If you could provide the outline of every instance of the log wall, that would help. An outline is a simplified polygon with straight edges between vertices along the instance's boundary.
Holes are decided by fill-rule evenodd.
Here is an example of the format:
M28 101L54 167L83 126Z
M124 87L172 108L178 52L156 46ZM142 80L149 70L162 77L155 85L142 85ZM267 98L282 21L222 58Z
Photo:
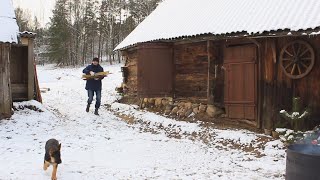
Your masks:
M301 97L303 107L309 107L312 111L311 121L306 125L310 127L320 122L320 36L302 36L300 37L286 37L262 38L253 40L249 40L248 38L228 40L230 44L239 43L251 43L259 46L257 61L259 67L257 72L258 86L257 90L258 98L258 102L257 106L260 110L259 117L258 126L262 128L274 128L277 123L281 121L279 111L283 109L287 110L291 110L292 106L292 98L296 96ZM205 42L181 43L181 42L173 44L174 70L174 98L179 99L195 99L206 103L212 94L214 99L214 104L218 104L223 107L224 86L223 55L223 48L229 44L226 41L213 41ZM280 66L279 59L281 49L288 43L298 39L308 42L313 48L315 52L315 64L311 72L306 76L300 79L291 79L284 74ZM128 95L137 95L137 65L138 55L137 50L131 49L125 52L126 64L129 71L128 75L127 90Z
M199 43L175 44L174 47L174 54L175 76L174 82L175 86L175 94L176 98L187 98L202 99L207 102L207 94L208 72L208 57L207 42L197 42Z
M128 67L128 71L126 87L126 94L130 96L137 96L137 90L138 86L137 82L137 69L138 51L136 50L132 50L130 51L125 51L124 54L126 59L125 66Z

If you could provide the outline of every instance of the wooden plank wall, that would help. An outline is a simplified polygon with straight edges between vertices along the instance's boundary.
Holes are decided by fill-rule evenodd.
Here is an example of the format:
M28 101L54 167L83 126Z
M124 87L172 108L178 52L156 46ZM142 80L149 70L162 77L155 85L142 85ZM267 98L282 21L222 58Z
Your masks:
M137 85L138 87L137 80L137 69L138 51L136 50L133 50L129 51L125 51L124 54L126 59L125 66L129 67L128 68L128 74L126 86L127 86L127 92L126 94L130 96L137 96Z
M10 56L10 44L0 44L0 119L3 118L7 118L11 116L12 103L11 92L10 73L10 60L9 62Z
M305 37L292 37L272 38L259 40L262 46L263 84L263 98L261 103L263 107L262 116L263 127L266 128L274 127L281 119L279 111L283 109L287 110L291 110L292 106L292 97L297 96L301 97L303 107L309 106L312 111L312 116L310 121L306 125L308 129L320 122L320 50L320 36L313 37L315 36L308 37L304 36ZM300 79L294 80L288 77L283 73L279 63L280 50L288 43L298 39L308 42L313 48L315 52L315 64L311 72L306 76Z
M207 88L208 80L208 53L207 49L208 45L207 42L199 42L197 43L175 44L174 47L174 53L175 75L175 94L177 98L192 98L207 101L207 94L208 86Z

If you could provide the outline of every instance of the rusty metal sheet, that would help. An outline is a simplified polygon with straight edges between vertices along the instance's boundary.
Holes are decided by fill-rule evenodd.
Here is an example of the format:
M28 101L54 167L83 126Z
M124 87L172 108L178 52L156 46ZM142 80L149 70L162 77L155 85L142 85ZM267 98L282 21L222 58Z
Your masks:
M138 69L138 97L151 97L168 96L172 96L173 86L173 51L171 45L163 45L145 44L147 45L140 46L138 50L138 65L137 63Z

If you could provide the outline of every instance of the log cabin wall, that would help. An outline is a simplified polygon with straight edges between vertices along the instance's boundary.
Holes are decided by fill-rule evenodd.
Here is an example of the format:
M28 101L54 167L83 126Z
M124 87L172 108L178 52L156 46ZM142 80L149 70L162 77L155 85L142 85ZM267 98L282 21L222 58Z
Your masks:
M262 98L260 103L262 103L262 128L274 128L281 119L279 111L283 109L291 111L292 106L292 98L297 96L301 97L302 107L309 107L312 111L311 118L309 122L305 124L306 128L312 128L320 119L320 78L320 40L319 36L303 36L299 37L286 37L276 38L260 39L262 54L262 63L263 69ZM301 40L310 44L315 52L315 63L313 68L309 74L299 79L293 79L288 77L283 71L279 63L281 49L287 44L296 40Z
M211 55L215 53L213 42L210 42L209 47L206 41L198 43L193 43L175 44L173 47L174 64L173 65L174 77L173 88L173 92L176 98L184 98L193 99L198 101L207 102L208 78L208 51L212 63L211 72L209 77L212 82L214 79L214 66L215 56ZM126 59L125 66L128 67L128 73L126 77L127 81L126 86L126 94L129 96L137 96L138 76L138 70L139 48L131 48L123 52L123 56L124 55ZM149 43L149 46L153 45L157 45L157 43ZM210 51L207 49L210 48Z
M125 94L129 96L136 97L137 95L137 86L138 88L137 81L138 83L137 74L137 69L138 53L137 49L130 49L128 50L123 52L124 55L126 59L125 64L125 65L128 69L128 72L125 78L126 78L126 81Z
M175 98L186 98L197 101L207 102L207 95L208 73L208 52L207 46L208 48L207 42L199 42L195 43L188 43L180 44L176 43L174 46L174 54L175 76L174 82L175 88ZM209 51L211 53L214 51Z
M277 123L282 120L278 112L283 109L287 110L291 110L292 106L292 99L295 95L301 97L303 107L310 107L312 111L311 123L306 125L310 127L320 121L320 79L320 37L316 36L302 36L300 37L286 37L260 38L253 40L245 39L236 39L217 41L211 41L184 43L178 42L173 45L174 71L174 98L179 99L186 99L206 103L210 94L207 93L211 90L214 98L214 104L223 107L224 103L223 99L224 95L224 73L223 66L224 60L223 53L223 49L228 46L255 43L259 44L257 55L257 63L259 67L257 70L258 89L257 87L258 101L257 108L261 109L258 122L257 127L270 129L275 127ZM296 40L303 40L311 45L315 53L315 65L309 74L300 79L293 79L284 74L279 62L281 49L287 44ZM138 54L137 49L132 48L129 50L125 51L126 61L126 66L128 67L127 86L127 94L133 96L137 96L137 68ZM211 85L208 89L208 81Z

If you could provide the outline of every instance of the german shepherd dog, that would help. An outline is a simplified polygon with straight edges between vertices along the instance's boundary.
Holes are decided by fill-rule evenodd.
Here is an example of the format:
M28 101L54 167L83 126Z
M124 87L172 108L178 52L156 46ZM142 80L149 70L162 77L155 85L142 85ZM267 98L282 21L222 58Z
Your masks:
M61 158L60 149L61 151L61 144L55 139L49 139L46 143L45 148L45 152L43 169L46 170L51 165L49 164L53 165L53 170L51 180L57 180L56 174L57 172L58 164L62 163Z

